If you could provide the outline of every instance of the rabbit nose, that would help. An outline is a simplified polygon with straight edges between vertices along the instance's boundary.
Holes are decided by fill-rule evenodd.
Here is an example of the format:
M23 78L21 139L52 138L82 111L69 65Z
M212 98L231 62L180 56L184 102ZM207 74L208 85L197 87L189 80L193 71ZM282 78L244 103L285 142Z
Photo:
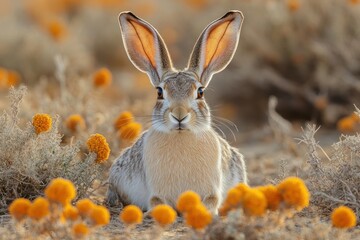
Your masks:
M175 107L170 113L171 120L172 119L176 121L176 123L187 123L190 119L190 113L183 107Z
M187 123L190 118L190 113L189 113L185 116L183 118L179 118L176 116L174 116L171 112L170 115L171 116L173 120L178 121L174 123Z

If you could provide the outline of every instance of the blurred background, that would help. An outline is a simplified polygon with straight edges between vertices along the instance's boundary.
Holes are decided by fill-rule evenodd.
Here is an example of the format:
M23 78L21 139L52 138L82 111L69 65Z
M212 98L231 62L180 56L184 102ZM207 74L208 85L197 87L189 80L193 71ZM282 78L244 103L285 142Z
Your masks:
M64 118L73 113L82 113L88 122L97 122L99 126L122 111L131 109L138 117L150 115L156 95L145 74L138 72L127 58L121 39L117 17L119 12L127 10L151 23L164 38L176 67L184 68L196 39L207 24L225 14L228 10L237 9L244 13L245 18L237 52L228 68L214 77L205 95L215 115L231 120L243 131L262 126L268 120L268 98L275 95L279 101L276 110L280 115L294 124L309 120L328 128L337 128L342 132L356 132L359 128L359 120L351 117L356 105L360 105L360 0L199 0L175 0L171 1L149 0L0 0L0 108L5 109L8 103L4 100L9 86L25 84L28 90L24 116L28 108L28 119L36 112L41 111L59 115ZM112 73L112 83L98 91L92 85L93 74L100 68L107 68Z

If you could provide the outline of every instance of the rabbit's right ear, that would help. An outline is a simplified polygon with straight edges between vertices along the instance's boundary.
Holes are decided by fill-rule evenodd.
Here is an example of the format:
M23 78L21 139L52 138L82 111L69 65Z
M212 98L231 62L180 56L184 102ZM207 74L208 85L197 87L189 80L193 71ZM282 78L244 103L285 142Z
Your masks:
M145 21L137 17L130 12L122 12L119 16L119 22L125 49L129 58L136 68L143 72L147 73L153 85L156 86L160 83L163 73L167 70L172 68L172 63L165 44L155 28Z
M198 75L199 79L203 86L207 86L212 77L212 75L221 71L227 66L233 57L237 47L239 39L241 27L244 18L242 12L234 10L227 13L222 17L214 21L207 26L198 39L193 49L188 65L188 69L194 72Z

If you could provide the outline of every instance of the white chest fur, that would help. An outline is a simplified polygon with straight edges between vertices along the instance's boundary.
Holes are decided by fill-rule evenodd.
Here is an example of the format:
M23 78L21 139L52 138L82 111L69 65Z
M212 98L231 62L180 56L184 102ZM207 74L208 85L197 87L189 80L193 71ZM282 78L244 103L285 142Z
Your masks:
M176 132L168 134L152 130L149 130L144 147L144 163L146 176L151 196L156 196L161 198L169 204L174 205L179 195L183 192L188 190L192 190L198 193L203 197L213 194L221 194L221 185L222 180L220 143L214 132L208 131L197 135L190 132Z

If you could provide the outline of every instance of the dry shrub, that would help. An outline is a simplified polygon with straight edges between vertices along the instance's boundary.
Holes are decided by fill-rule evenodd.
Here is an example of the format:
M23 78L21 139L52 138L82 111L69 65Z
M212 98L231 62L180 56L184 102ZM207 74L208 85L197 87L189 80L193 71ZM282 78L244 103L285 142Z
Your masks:
M123 84L122 78L130 78L123 73L114 72L113 75L114 80L110 86L104 86L100 88L94 85L91 72L84 76L80 76L71 74L71 66L67 58L59 55L55 57L55 63L56 69L55 74L55 81L50 79L45 78L35 87L31 87L27 101L28 106L24 109L26 116L31 117L34 112L43 112L60 116L62 121L59 125L59 132L64 133L63 141L68 143L78 139L83 142L87 141L88 137L95 133L100 133L106 137L109 141L111 151L111 159L114 159L120 152L121 143L125 142L117 136L117 132L114 130L113 125L118 115L126 109L131 110L135 115L135 119L150 125L151 115L143 115L152 110L154 99L151 91L144 94L134 102L132 99L138 93L137 89L133 90L131 85ZM75 132L69 129L66 121L72 114L78 114L82 116L85 124L84 128Z
M239 211L234 211L228 217L228 219L215 221L209 228L205 234L205 239L244 240L252 240L261 239L265 240L276 239L304 239L308 240L329 239L354 239L360 236L359 230L351 231L353 232L339 230L332 227L330 223L321 221L317 218L306 218L298 216L283 221L279 221L279 213L269 213L265 216L261 218L248 219Z
M4 111L0 117L0 200L0 214L6 213L8 204L16 198L22 197L32 199L41 194L51 179L58 177L62 177L70 180L76 185L79 198L88 196L88 192L95 180L100 178L101 166L95 163L96 155L90 154L83 157L80 153L80 142L66 145L62 144L62 135L58 132L59 117L56 117L52 129L48 132L37 135L34 130L32 125L28 123L25 128L20 128L18 115L20 111L20 104L26 92L25 86L18 89L11 88L9 96L11 105L9 111Z
M318 212L324 216L329 216L332 210L340 205L345 205L355 210L355 211L359 220L360 206L360 194L359 190L360 178L360 135L341 135L340 140L332 145L331 153L327 154L321 147L315 139L314 135L318 129L313 125L307 125L302 137L301 142L305 143L307 147L308 162L311 167L307 177L312 194L312 203L318 207ZM321 153L325 156L325 160L321 160Z
M17 197L25 197L31 199L39 195L50 180L55 177L62 177L72 180L76 186L79 194L79 198L90 195L89 191L96 179L105 179L111 162L102 163L102 166L94 163L96 156L87 154L88 150L85 143L91 134L100 133L108 138L111 151L111 160L118 156L121 150L120 146L122 141L118 137L113 125L117 115L125 109L130 109L135 113L144 113L146 108L151 110L152 101L144 105L142 101L134 102L129 101L130 95L124 96L121 91L117 91L122 87L98 89L92 85L91 74L81 77L73 75L68 67L71 62L61 56L55 56L55 81L44 77L36 87L29 87L29 92L23 87L10 90L10 96L7 101L1 96L0 100L1 108L6 109L0 117L0 173L0 214L6 213L8 204ZM53 117L54 121L52 129L48 132L37 135L30 122L35 113L46 113ZM81 114L84 118L86 127L76 132L71 131L67 126L65 120L73 114ZM151 116L139 119L147 122ZM101 189L102 185L95 184ZM152 97L150 94L144 97ZM22 104L22 111L19 110Z

